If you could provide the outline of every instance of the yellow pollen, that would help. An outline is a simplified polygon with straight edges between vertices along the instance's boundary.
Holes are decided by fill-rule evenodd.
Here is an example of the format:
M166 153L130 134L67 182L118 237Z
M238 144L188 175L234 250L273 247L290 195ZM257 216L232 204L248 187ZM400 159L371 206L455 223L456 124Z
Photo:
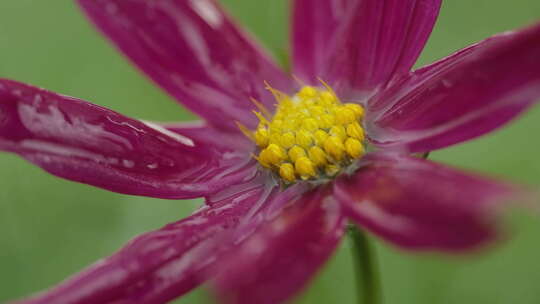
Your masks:
M296 180L295 171L295 170L292 164L290 163L283 163L280 167L279 173L281 177L285 180L289 182L293 182Z
M345 125L351 123L352 123L356 120L355 113L351 110L346 107L339 109L335 112L336 118L336 122L341 125Z
M295 146L288 151L288 155L291 161L294 162L300 157L306 156L306 154L305 150L298 146Z
M281 146L281 135L277 133L274 133L270 135L269 140L269 145L272 144L276 145Z
M322 128L326 128L324 129L330 128L334 125L335 121L335 117L333 115L329 114L324 114L319 117L319 123L321 127Z
M365 154L364 142L365 136L362 126L362 120L364 116L364 110L362 106L354 103L342 103L332 89L322 81L322 87L305 86L300 89L297 94L290 96L273 88L266 84L267 89L276 97L277 105L273 117L261 103L255 100L253 102L260 112L254 112L259 119L259 125L254 132L239 124L243 133L256 143L260 150L255 157L262 166L274 172L286 184L294 183L300 180L313 180L321 178L332 178Z
M302 129L306 130L310 132L313 132L319 129L317 121L313 118L307 118L303 120L302 125Z
M271 163L269 159L268 152L269 154L268 150L264 149L265 150L262 150L257 158L257 159L261 165L267 168L271 168Z
M258 146L262 148L267 146L269 141L269 135L267 129L263 128L258 128L254 135L255 141Z
M325 174L329 176L335 176L341 169L339 165L329 165L325 167Z
M350 138L348 138L345 143L345 148L348 155L353 158L357 158L361 156L364 152L364 149L361 143L361 142L356 139Z
M271 144L265 149L268 151L266 155L269 163L276 165L282 162L282 161L286 159L286 155L284 151L281 147L276 144Z
M350 103L346 103L348 104L345 104L345 107L350 110L354 113L356 119L362 119L364 115L364 111L363 107L357 104Z
M311 147L308 153L310 158L316 166L322 166L326 164L327 162L327 157L325 152L320 147L314 146L312 147Z
M299 157L295 162L295 169L301 177L303 179L308 179L311 177L316 176L316 174L313 162L307 157Z
M330 135L335 136L342 140L345 140L347 137L347 133L345 129L342 125L335 125L330 128Z
M323 104L329 104L333 103L338 100L337 99L335 95L331 92L327 91L323 91L325 92L320 93L320 97L322 101Z
M304 86L299 92L297 95L301 98L304 99L308 99L316 97L318 93L317 89L314 88L309 86Z
M286 149L293 147L296 141L295 135L291 132L287 132L287 133L282 134L280 140L281 146Z
M349 124L346 128L346 132L349 137L355 138L361 141L364 140L364 131L360 125L356 122Z
M299 146L304 148L308 148L312 145L313 141L313 133L305 130L301 130L296 133L296 142Z
M259 112L254 111L253 113L255 114L262 124L267 124L269 123L267 119Z
M321 146L322 146L329 135L323 130L318 130L314 132L313 136L315 140L316 145Z
M343 157L345 151L345 147L341 139L337 136L332 136L328 138L327 139L324 144L324 150L336 161L340 161Z

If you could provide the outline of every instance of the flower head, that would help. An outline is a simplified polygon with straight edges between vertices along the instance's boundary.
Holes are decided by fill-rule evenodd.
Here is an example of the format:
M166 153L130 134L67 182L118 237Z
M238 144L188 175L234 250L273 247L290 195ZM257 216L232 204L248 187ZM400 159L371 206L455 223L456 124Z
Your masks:
M246 127L238 125L245 135L257 144L259 149L257 159L262 167L273 170L283 183L288 184L309 180L319 182L332 179L344 169L354 164L365 152L363 142L365 138L364 131L361 123L364 113L363 107L355 103L342 104L333 90L326 85L326 89L319 89L309 86L302 87L297 94L291 96L268 87L276 98L278 105L273 116L269 110L261 106L261 112L254 112L259 119L257 130L251 133Z
M336 248L348 219L394 245L413 250L464 251L497 239L493 211L521 191L515 186L468 174L413 156L469 140L500 127L535 103L540 98L540 25L495 36L418 70L410 71L431 32L440 8L440 0L379 1L293 0L293 73L297 80L281 71L253 40L249 38L213 0L77 0L86 14L130 60L168 93L204 119L204 123L167 125L134 120L102 107L11 80L0 79L0 149L17 154L57 176L122 193L172 199L205 197L205 204L191 216L136 238L116 253L61 284L22 303L164 303L211 279L222 300L232 303L280 303L299 291Z

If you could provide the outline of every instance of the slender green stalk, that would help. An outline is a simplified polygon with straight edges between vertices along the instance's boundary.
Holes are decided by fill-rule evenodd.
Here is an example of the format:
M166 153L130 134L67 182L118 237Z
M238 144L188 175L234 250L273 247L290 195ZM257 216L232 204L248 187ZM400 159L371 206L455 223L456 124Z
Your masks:
M380 282L376 264L376 260L374 255L374 251L369 242L365 234L356 227L356 225L350 225L349 230L349 234L352 241L352 249L357 287L358 304L378 304L382 303L382 295Z

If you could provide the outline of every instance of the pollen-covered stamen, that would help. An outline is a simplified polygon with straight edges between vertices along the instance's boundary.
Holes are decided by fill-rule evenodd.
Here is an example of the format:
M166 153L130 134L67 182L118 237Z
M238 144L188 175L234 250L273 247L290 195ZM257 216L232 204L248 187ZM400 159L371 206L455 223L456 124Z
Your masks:
M305 180L329 177L333 177L354 160L364 155L364 130L360 124L365 111L360 105L351 103L341 103L335 93L327 86L320 88L305 86L294 96L289 96L266 85L268 89L272 92L278 102L276 112L273 117L268 117L268 111L263 107L260 112L255 112L259 120L258 128L252 132L241 126L242 131L260 147L259 153L255 156L261 165L271 170L281 177L287 183L292 183L300 179Z

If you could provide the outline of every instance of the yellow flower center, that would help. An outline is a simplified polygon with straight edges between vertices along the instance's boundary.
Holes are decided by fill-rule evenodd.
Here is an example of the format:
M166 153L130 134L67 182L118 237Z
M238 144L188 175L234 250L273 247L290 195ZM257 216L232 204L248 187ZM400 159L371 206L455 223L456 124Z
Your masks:
M262 166L271 170L287 184L293 183L299 180L313 180L333 177L365 153L363 142L364 138L364 130L361 125L364 112L362 106L352 103L341 103L331 88L325 84L325 88L320 88L305 86L294 96L289 96L268 86L267 87L274 95L278 103L274 116L270 118L270 113L259 103L254 101L261 111L255 113L259 119L259 125L255 131L248 130L243 126L239 125L243 132L255 142L259 148L259 152L255 157Z

